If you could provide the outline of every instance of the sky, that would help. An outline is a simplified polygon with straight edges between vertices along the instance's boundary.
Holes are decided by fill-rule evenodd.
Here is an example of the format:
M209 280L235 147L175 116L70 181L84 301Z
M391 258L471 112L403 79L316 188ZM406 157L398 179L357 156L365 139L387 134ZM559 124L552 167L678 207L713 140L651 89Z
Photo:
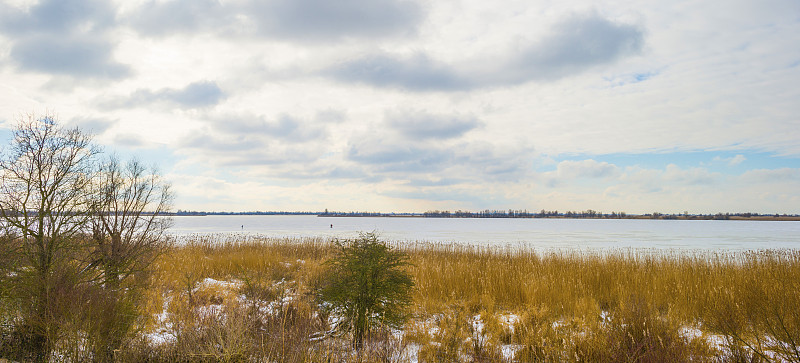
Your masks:
M712 213L723 212L800 213L800 2L793 0L557 1L411 0L0 0L0 137L7 146L14 124L25 114L55 114L62 125L82 128L110 153L156 165L176 192L175 209L215 211L349 211L422 212L430 210L587 210L635 213Z

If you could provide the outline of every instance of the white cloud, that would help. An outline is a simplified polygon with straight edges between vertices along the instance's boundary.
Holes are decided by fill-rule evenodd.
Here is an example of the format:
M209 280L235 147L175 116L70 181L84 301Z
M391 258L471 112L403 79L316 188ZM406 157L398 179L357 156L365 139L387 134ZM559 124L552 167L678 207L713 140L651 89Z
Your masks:
M609 179L619 176L620 170L616 165L605 162L601 162L591 159L577 161L569 160L558 163L555 171L544 173L544 177L546 185L553 187L559 186L583 179Z
M24 71L55 75L77 79L95 78L100 79L119 79L129 76L131 72L129 66L114 59L115 43L106 31L114 26L115 10L108 2L89 0L43 0L29 6L9 7L5 4L0 4L0 33L9 36L12 40L9 57L16 68Z
M211 0L173 0L162 2L146 2L128 12L127 17L134 28L146 36L167 36L177 33L191 33L204 32L220 34L227 36L260 36L304 42L335 41L350 38L368 38L411 34L422 19L423 14L420 5L413 1L381 0L342 0L334 3L322 0L283 0L222 2Z
M727 165L732 166L736 166L747 160L745 156L741 154L736 155L732 157L724 158L718 156L713 159L714 161L718 161L727 163Z
M771 184L779 182L792 182L800 184L800 169L794 168L780 168L778 169L758 169L750 170L741 175L741 179L746 182L756 184Z
M593 13L579 16L571 16L556 24L553 30L547 35L505 55L482 60L480 67L472 68L441 62L419 52L409 56L399 54L379 53L344 61L322 73L344 82L357 82L379 87L392 87L414 91L463 91L477 88L515 85L533 81L551 81L578 74L597 66L612 63L618 59L640 53L644 42L642 30L632 25L616 23ZM476 61L461 60L462 65Z
M748 159L741 154L737 154L737 155L730 159L728 162L729 165L734 166L738 165Z
M564 161L558 164L557 169L558 176L569 178L587 177L590 178L600 178L611 177L619 172L618 166L605 162L599 162L592 159L586 159L588 160L576 161Z
M205 81L191 83L180 89L170 88L163 88L156 91L152 91L147 89L139 89L133 92L130 96L124 97L116 97L109 99L100 101L100 106L108 109L137 107L153 105L173 105L188 108L198 108L211 107L225 99L226 95L215 82Z
M800 97L799 3L793 0L640 2L636 3L579 2L348 0L336 2L313 0L151 1L44 0L0 4L0 120L11 120L21 112L53 110L71 124L91 128L109 148L128 146L146 150L158 145L179 158L174 171L188 181L193 173L227 183L220 189L265 196L250 201L217 194L191 203L198 209L258 209L256 203L314 206L305 195L361 210L359 202L376 209L415 208L526 208L649 211L656 209L755 209L797 211L797 161L800 151L797 101ZM665 158L675 152L702 152L705 161L724 155L709 165ZM782 156L763 166L754 152ZM217 184L192 184L191 196ZM533 171L549 162L555 169L547 174ZM746 167L763 169L730 176ZM583 155L582 160L562 161L569 155Z
M395 129L408 138L417 140L428 139L449 139L459 137L479 126L480 122L472 116L450 115L438 115L427 113L428 112L403 110L403 111L388 112L386 116L386 120L389 127Z
M719 174L710 172L705 168L696 167L685 169L683 169L674 164L668 164L663 174L664 181L670 184L689 185L709 185L715 183L720 176Z

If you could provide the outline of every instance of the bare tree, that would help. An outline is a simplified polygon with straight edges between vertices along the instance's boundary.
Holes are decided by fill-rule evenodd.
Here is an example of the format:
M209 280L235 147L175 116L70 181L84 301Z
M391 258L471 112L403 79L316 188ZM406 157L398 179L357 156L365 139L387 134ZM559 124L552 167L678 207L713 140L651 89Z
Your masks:
M20 278L19 297L30 301L23 309L27 345L36 361L46 361L58 337L60 315L59 308L64 301L57 301L86 267L81 265L75 257L80 248L77 238L89 220L88 203L95 158L99 151L93 146L91 137L77 129L64 129L58 126L54 115L39 117L29 114L20 118L15 130L12 146L0 156L0 176L2 183L0 190L0 218L8 229L18 237L21 262L16 272Z
M134 159L123 165L113 155L100 165L90 202L92 215L92 258L101 271L103 311L98 310L99 315L92 318L93 325L90 330L95 346L95 361L109 361L113 360L113 350L119 348L137 317L141 287L151 264L168 242L164 233L173 220L167 215L171 207L172 195L169 184L154 170L149 170Z
M92 219L92 228L95 255L103 269L103 282L107 288L115 288L128 277L147 268L166 243L165 232L171 226L172 220L169 216L173 196L170 190L170 185L154 170L149 170L136 160L132 160L123 166L113 155L101 165L99 171L91 201Z

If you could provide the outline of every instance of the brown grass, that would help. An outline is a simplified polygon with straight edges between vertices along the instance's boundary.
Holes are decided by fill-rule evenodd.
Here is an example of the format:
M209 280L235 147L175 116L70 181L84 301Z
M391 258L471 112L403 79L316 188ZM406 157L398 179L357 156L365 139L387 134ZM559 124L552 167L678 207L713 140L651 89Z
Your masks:
M253 238L239 242L213 237L200 237L171 249L157 261L155 283L149 292L148 323L141 327L143 333L161 330L169 339L157 346L143 338L132 342L116 357L122 361L277 361L281 362L382 361L407 361L411 352L422 362L457 361L487 362L500 361L599 361L652 362L769 360L800 361L796 348L800 343L800 250L717 253L706 252L686 253L625 250L605 253L551 252L424 243L398 246L410 255L415 282L413 319L407 323L402 334L373 336L363 357L355 356L344 337L313 338L330 329L328 318L319 314L311 289L324 273L323 262L332 252L332 244L326 240ZM231 284L209 284L206 277ZM701 333L686 334L689 327Z

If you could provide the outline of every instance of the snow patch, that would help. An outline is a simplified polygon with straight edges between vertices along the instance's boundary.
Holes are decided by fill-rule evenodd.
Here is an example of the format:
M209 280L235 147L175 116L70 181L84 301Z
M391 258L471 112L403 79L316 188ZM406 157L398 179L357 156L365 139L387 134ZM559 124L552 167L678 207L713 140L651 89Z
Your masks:
M698 328L692 327L688 327L684 326L679 329L679 335L684 338L688 340L692 340L703 337L703 331Z
M503 358L507 360L511 360L513 359L515 354L524 347L523 345L515 344L505 344L501 346L501 352L503 356Z
M485 325L481 319L481 315L474 315L470 321L473 331L474 332L478 335L482 335Z
M407 344L401 355L402 361L406 361L412 363L418 363L419 353L421 349L421 345L413 343L409 343L411 344Z
M610 323L612 318L611 315L608 311L603 310L600 314L601 324L603 326L605 326Z
M173 343L177 338L171 333L173 326L169 319L169 314L168 310L171 300L171 296L166 296L162 304L162 312L156 315L156 328L153 332L145 334L145 337L151 346L159 346L168 343Z
M512 334L515 333L515 329L521 320L521 316L511 313L507 314L500 314L498 318L499 323Z
M194 292L211 288L219 288L217 289L232 291L240 288L243 284L243 282L238 280L226 281L217 280L209 277L207 277L197 284L197 286L191 291Z

